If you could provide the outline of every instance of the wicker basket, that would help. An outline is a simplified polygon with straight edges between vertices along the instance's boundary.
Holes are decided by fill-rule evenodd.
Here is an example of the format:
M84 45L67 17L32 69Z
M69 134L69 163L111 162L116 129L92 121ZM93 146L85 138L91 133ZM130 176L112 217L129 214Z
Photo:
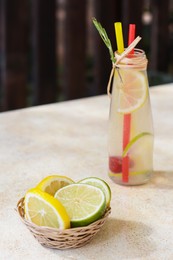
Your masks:
M107 208L102 218L85 227L80 227L62 230L59 230L55 228L47 227L41 227L34 224L30 222L24 218L24 198L21 198L17 204L17 211L22 221L27 227L40 244L46 247L58 249L63 249L76 248L84 246L86 244L94 237L104 224L109 215L111 211L111 208Z

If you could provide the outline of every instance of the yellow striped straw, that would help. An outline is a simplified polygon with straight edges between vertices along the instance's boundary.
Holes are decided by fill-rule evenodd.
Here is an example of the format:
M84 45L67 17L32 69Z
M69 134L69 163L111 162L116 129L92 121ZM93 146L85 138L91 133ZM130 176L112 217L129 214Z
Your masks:
M122 29L122 23L120 22L116 22L115 24L114 22L115 32L117 44L118 52L120 55L124 50L124 43Z

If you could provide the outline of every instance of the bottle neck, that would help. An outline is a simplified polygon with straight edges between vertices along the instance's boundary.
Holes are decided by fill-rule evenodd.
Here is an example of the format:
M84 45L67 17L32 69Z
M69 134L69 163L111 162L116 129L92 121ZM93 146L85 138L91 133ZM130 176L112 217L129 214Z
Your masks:
M118 54L118 52L115 52L116 63L116 67L122 69L133 69L142 70L146 70L148 61L147 59L144 51L140 49L135 48L133 54L128 53L127 55L123 55L123 52L122 55Z

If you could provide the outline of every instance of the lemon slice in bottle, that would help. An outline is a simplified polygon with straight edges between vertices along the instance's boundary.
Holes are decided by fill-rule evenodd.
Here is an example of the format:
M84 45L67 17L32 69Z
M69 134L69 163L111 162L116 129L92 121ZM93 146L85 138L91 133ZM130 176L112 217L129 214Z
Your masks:
M65 208L63 206L59 201L52 196L47 193L40 190L36 188L33 188L28 191L25 196L24 203L24 207L26 219L30 221L39 226L44 226L56 228L63 230L64 229L70 228L70 220Z
M125 114L130 113L141 107L145 101L147 96L147 82L145 76L142 72L125 69L121 69L123 70L116 70L115 73L115 78L117 86L119 90L118 103L118 112Z
M89 185L88 184L76 183L62 188L56 192L55 197L56 198L61 202L66 209L71 221L71 226L74 227L85 226L97 220L102 216L105 211L106 207L106 200L105 196L103 192L100 188Z
M71 179L65 176L57 175L51 175L46 177L45 177L36 187L41 190L48 193L53 196L54 196L55 192L59 189L70 184L74 183L75 182Z

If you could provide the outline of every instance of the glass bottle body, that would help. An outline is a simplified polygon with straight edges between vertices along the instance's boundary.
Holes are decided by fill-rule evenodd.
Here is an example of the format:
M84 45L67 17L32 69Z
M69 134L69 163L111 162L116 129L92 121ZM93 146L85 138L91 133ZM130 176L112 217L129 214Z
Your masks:
M111 99L109 122L108 147L109 153L109 177L116 183L126 185L137 185L145 183L150 179L153 171L153 127L148 82L146 68L138 66L131 68L130 65L121 67L115 69Z

